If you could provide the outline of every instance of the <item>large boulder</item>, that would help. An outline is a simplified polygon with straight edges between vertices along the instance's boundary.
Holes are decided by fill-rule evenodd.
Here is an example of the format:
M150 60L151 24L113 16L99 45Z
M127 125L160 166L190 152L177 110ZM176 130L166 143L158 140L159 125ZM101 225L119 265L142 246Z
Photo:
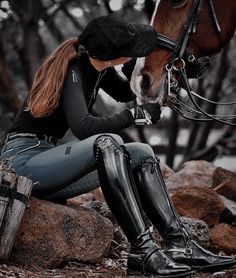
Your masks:
M201 161L189 161L183 164L179 171L171 175L166 179L166 183L168 191L171 193L173 193L179 188L191 186L195 186L210 187L212 186L212 177L213 173L217 167L210 163L209 162L200 160Z
M97 188L89 192L72 198L67 200L67 204L71 206L79 206L84 204L84 203L96 201L103 202L105 202L105 200L102 192L100 187Z
M177 190L175 194L172 196L172 200L179 214L183 216L194 218L202 220L208 224L208 226L212 226L219 223L219 218L221 214L225 207L223 202L215 191L207 187L202 187L192 186Z
M95 263L101 260L109 250L113 236L113 226L109 219L105 218L98 213L89 209L80 207L74 208L63 205L56 204L32 198L30 208L26 210L23 220L20 227L19 234L11 254L10 261L24 265L33 265L41 267L53 268L64 264L70 261L78 261L82 262Z
M232 225L224 224L220 224L214 226L214 227L210 229L210 249L216 252L224 251L224 253L231 255L236 255L236 227L230 226Z
M181 220L182 225L192 238L200 244L206 248L209 244L209 237L210 239L209 231L209 227L204 221L196 219L184 217L180 217L180 222ZM127 248L128 243L121 229L120 229L118 224L106 203L104 203L97 201L91 201L93 202L88 202L83 204L83 206L96 211L100 213L102 216L106 217L111 220L115 228L114 234L114 238L116 242L120 245L124 247L125 245ZM163 240L157 230L154 227L150 229L152 230L153 229L155 237L158 243L158 244L163 245L165 244ZM145 218L147 226L152 226L151 222L146 219Z
M182 225L187 232L190 237L204 247L208 247L210 238L209 228L207 224L203 221L198 219L184 217L180 217Z
M185 217L180 217L181 224L182 226L188 234L190 238L197 242L202 246L204 247L208 247L209 245L210 234L209 233L209 228L207 224L204 221L196 219ZM165 240L161 237L158 231L154 228L153 230L155 238L158 244L164 249L166 248L166 244Z

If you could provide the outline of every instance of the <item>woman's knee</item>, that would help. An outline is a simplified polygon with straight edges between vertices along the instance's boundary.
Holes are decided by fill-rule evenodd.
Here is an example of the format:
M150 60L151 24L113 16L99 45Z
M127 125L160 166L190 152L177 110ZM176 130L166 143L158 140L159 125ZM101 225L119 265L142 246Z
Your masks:
M132 168L134 168L143 160L147 158L155 156L152 148L150 145L143 143L135 142L133 143L129 143L125 144L125 146L130 155L131 159Z
M123 145L124 143L123 139L118 135L117 134L107 133L103 133L105 134L101 134L94 136L94 142L101 138L111 138L115 140L119 145Z

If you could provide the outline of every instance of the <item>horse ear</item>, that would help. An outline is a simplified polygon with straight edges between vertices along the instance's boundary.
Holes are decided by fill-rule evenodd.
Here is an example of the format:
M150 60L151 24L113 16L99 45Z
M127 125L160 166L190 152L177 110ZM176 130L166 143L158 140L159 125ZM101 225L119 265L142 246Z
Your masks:
M187 0L171 0L171 5L173 6L177 6L185 2Z

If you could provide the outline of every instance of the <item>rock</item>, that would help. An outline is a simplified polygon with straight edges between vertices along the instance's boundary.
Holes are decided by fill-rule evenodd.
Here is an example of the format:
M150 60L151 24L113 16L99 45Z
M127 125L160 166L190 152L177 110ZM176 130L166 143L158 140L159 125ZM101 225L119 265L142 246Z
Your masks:
M173 193L179 188L191 186L204 186L211 187L212 185L212 175L216 168L213 164L206 161L200 161L189 161L183 164L183 165L179 171L173 174L168 178L166 179L166 183L168 191L171 193Z
M188 231L192 238L197 241L197 242L203 246L207 246L209 243L209 230L208 226L204 221L196 219L184 217L180 217L181 222L186 231ZM102 203L98 201L94 201L92 202L88 202L83 205L84 206L88 208L92 209L98 212L103 216L108 218L112 222L115 227L114 236L115 241L119 244L123 245L123 246L128 244L128 243L121 229L120 228L106 203ZM156 240L157 240L158 244L163 244L162 239L160 235L156 230L154 227L154 232ZM152 226L151 222L145 218L147 226Z
M223 202L220 198L217 193L213 190L207 187L200 187L193 186L184 188L177 190L175 194L171 197L178 212L182 216L184 216L199 219L204 221L209 225L207 226L212 226L219 223L219 218L221 213L225 208Z
M91 201L89 202L85 202L82 206L95 211L102 215L104 217L109 219L113 224L117 225L117 222L114 216L108 206L105 202L95 201Z
M230 200L225 197L221 195L219 195L223 202L225 206L225 208L223 212L221 213L219 221L221 222L219 223L225 223L229 224L234 225L236 226L236 203L234 201Z
M213 174L213 181L212 186L218 194L220 194L233 201L236 202L236 174L230 171L220 167L217 167Z
M216 252L222 251L227 254L231 255L232 254L236 255L236 227L226 224L219 224L214 226L214 227L210 229L210 249Z
M188 233L189 237L200 244L200 245L204 247L208 247L209 243L210 235L208 226L204 221L196 219L185 217L180 217L181 222L183 227ZM165 248L165 242L160 235L158 231L154 228L153 230L155 238L159 246L161 246L164 250Z
M82 205L86 202L96 201L105 202L105 200L102 192L100 187L97 188L89 192L67 200L67 204L73 206L78 206Z
M201 246L206 247L209 245L210 235L208 226L204 221L196 219L184 217L180 217L182 225L188 233L190 237L201 245Z
M74 208L32 198L30 208L26 210L19 232L19 235L15 243L10 259L10 261L24 265L32 265L50 268L59 266L71 261L76 261L94 263L100 261L109 250L113 236L113 226L109 220L95 212L85 208Z
M175 173L170 167L165 164L161 163L160 164L160 168L164 179L167 179L168 178Z
M86 202L81 206L94 210L99 213L104 217L109 219L112 223L114 227L113 239L109 253L109 257L119 257L121 252L124 251L128 252L129 246L128 240L127 239L113 214L112 213L108 206L105 202L96 201L92 201L90 202Z

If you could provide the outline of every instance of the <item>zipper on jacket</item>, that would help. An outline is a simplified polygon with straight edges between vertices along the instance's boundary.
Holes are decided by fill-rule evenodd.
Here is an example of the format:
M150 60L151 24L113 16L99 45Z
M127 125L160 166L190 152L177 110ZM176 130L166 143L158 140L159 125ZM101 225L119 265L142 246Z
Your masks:
M91 110L93 104L94 104L98 91L97 92L97 87L99 83L105 74L106 73L106 69L105 71L99 73L97 80L94 87L93 92L88 104L88 109L90 112L90 108Z

